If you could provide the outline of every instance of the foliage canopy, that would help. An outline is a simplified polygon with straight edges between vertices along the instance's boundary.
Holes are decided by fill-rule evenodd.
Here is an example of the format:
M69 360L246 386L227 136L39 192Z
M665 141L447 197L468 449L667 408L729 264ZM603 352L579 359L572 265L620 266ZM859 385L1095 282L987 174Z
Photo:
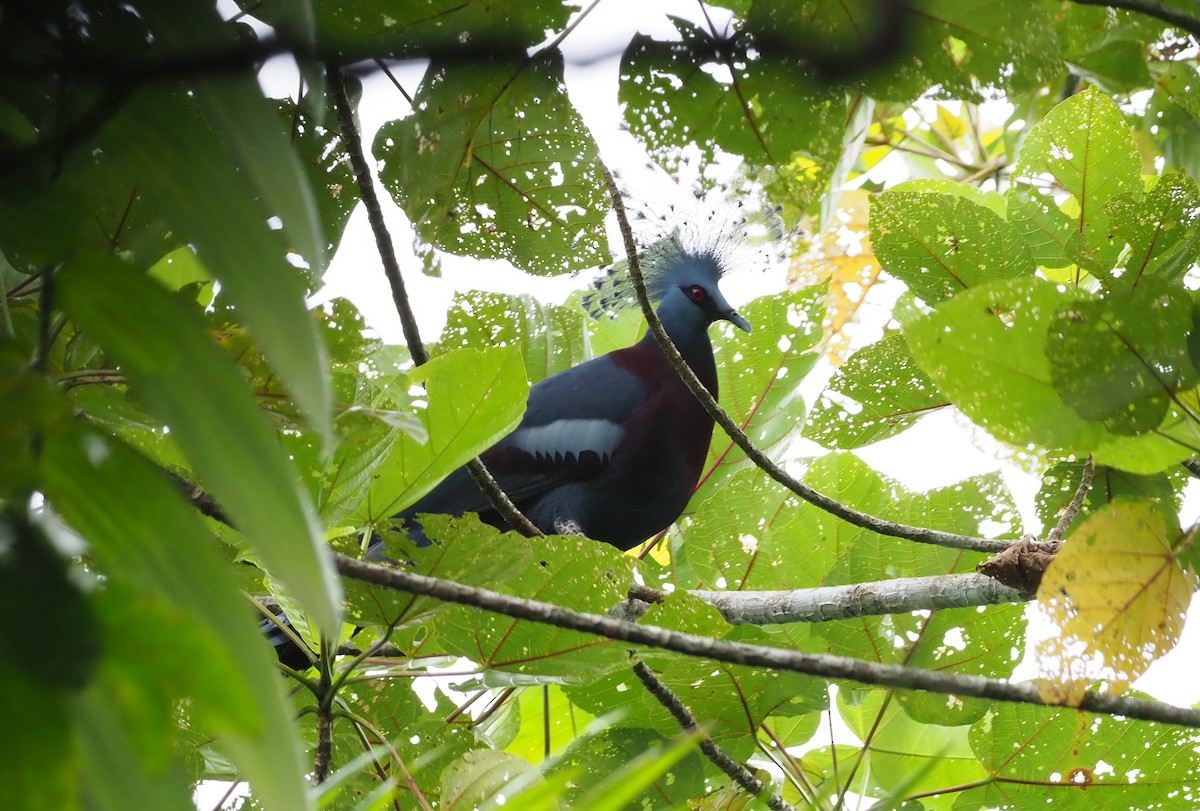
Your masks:
M1177 643L1200 566L1194 527L1180 526L1183 497L1200 450L1200 91L1192 4L1173 1L1138 12L1066 0L732 1L697 7L628 37L613 77L627 128L654 162L708 200L766 202L807 234L790 258L790 290L748 304L753 336L714 331L723 406L759 447L839 504L913 527L1016 541L1027 529L1044 540L1065 514L1065 542L1044 573L1036 610L1059 634L1036 646L1043 706L1004 703L735 664L625 643L335 576L333 551L355 555L375 530L407 571L604 615L641 582L669 592L637 621L709 638L851 657L863 663L1006 680L1025 653L1030 592L993 605L963 601L811 622L733 623L697 592L781 591L934 578L935 589L957 589L988 555L886 535L843 521L769 478L720 430L688 511L670 531L630 556L583 538L503 535L469 518L430 521L431 547L414 548L387 519L514 427L532 382L635 339L643 327L633 313L594 321L574 297L563 306L493 292L460 294L426 365L374 337L350 301L307 306L364 190L355 169L357 80L406 59L427 64L420 85L394 94L405 110L366 143L369 171L413 225L420 252L505 260L532 276L565 274L609 262L611 214L598 142L567 92L565 51L590 34L591 5L441 0L275 0L243 2L0 3L0 719L0 808L188 809L198 780L248 780L244 808L738 808L750 801L629 669L632 659L647 664L726 754L755 768L770 792L799 807L1014 808L1196 808L1200 781L1197 732L1181 726L1089 714L1074 708L1088 693L1120 693ZM919 493L873 470L853 452L951 412L979 433L981 447L1042 477L1030 529L999 472ZM244 594L273 596L316 653L313 669L281 675ZM267 98L255 75L266 57L291 55L304 81L296 99ZM883 306L875 332L854 331L866 308Z

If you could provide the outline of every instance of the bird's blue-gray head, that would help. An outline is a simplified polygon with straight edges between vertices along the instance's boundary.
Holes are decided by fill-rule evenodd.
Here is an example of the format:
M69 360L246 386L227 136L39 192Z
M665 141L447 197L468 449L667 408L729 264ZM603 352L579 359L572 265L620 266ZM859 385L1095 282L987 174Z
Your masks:
M658 303L659 315L669 327L704 327L718 320L728 321L746 332L751 330L751 324L729 304L719 287L719 282L727 269L725 251L709 247L685 247L676 233L650 245L639 255L639 263L650 298ZM629 277L627 262L623 260L614 265L607 277L596 283L597 291L585 299L585 306L594 314L610 312L637 305Z
M658 311L665 324L681 327L704 327L718 320L728 321L749 334L751 324L728 303L719 287L719 281L725 271L720 257L710 252L686 252L680 249L668 256L652 258L648 271L644 264L648 291L659 303Z

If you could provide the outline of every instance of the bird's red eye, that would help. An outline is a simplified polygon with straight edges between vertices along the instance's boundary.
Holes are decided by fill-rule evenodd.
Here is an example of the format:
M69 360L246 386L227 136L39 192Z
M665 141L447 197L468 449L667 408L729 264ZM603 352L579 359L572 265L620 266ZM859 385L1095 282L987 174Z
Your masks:
M707 297L707 291L702 287L693 285L689 288L687 292L690 299L696 303L702 303Z

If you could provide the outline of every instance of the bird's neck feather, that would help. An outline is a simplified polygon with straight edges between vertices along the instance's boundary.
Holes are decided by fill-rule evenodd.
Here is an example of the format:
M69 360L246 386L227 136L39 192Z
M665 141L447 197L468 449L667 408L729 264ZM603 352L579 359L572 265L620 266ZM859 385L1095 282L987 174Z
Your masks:
M716 395L716 374L712 346L708 333L710 322L704 312L680 294L666 297L657 312L667 333L685 361L709 391ZM647 331L641 342L645 347L645 351L662 354L651 331Z

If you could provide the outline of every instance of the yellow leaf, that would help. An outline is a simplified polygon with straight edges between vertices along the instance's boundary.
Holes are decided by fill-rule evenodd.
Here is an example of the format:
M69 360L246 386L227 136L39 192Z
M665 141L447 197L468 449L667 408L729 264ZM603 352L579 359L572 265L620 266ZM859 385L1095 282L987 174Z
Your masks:
M933 126L935 130L940 130L950 141L954 141L963 136L966 131L966 127L962 120L958 116L951 112L943 105L939 104L937 107L937 119Z
M1191 541L1170 528L1163 514L1145 502L1115 501L1089 516L1068 539L1045 573L1037 594L1040 610L1058 629L1058 635L1038 643L1039 688L1045 700L1078 705L1091 681L1105 680L1111 693L1120 692L1177 643L1197 578L1180 565L1176 548Z
M837 366L850 349L850 339L845 328L855 323L866 295L878 280L880 268L870 244L868 221L870 194L860 188L842 192L828 228L793 264L789 279L794 286L806 286L829 280L829 290L827 295L824 346L829 359Z

